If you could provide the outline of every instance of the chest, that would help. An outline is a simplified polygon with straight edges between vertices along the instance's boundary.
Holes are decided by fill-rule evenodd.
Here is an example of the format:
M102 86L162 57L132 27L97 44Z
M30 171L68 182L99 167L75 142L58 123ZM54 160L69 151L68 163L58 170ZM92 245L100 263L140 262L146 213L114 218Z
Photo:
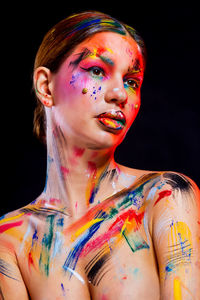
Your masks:
M134 210L126 209L121 213L111 212L114 216L105 217L105 211L95 212L95 217L91 215L71 225L67 225L64 221L62 217L52 215L48 216L41 226L35 226L35 221L30 222L20 248L18 259L22 275L31 297L31 299L41 300L60 299L99 299L103 300L110 299L121 299L126 297L128 299L148 299L156 299L159 292L158 276L151 238L145 225L145 215L143 210Z

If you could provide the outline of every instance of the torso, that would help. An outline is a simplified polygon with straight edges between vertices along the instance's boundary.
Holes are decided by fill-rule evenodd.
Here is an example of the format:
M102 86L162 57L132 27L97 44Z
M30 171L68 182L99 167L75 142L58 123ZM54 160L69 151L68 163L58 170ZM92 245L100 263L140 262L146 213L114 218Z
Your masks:
M60 300L64 299L83 300L91 299L98 300L127 299L154 300L159 299L159 278L153 244L148 224L150 218L148 210L151 190L156 184L162 184L160 174L141 171L130 189L109 198L95 205L84 215L80 219L74 220L63 212L55 211L39 207L35 204L30 204L14 212L7 214L5 219L10 218L10 222L16 224L5 232L5 237L14 244L20 270L31 299L36 300Z

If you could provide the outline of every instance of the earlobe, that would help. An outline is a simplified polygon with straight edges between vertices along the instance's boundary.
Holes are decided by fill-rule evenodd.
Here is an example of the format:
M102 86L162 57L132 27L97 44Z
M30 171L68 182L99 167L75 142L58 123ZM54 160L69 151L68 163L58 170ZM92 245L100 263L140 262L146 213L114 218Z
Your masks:
M55 104L53 102L53 97L50 88L49 88L51 80L51 72L48 68L44 67L39 67L35 70L34 75L34 85L37 98L41 101L43 105L47 107L51 107Z

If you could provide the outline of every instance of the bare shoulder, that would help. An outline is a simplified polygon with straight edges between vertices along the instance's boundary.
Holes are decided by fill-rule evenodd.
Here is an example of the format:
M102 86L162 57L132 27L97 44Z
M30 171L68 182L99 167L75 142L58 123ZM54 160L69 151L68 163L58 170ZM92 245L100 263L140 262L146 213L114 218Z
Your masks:
M18 261L16 253L22 240L24 235L24 231L23 229L24 225L25 217L19 210L15 210L4 215L0 217L0 299L22 299L27 300L29 299L27 291L18 265Z
M5 214L0 217L0 251L10 251L14 252L18 244L19 246L22 240L28 223L29 218L29 214L25 214L23 211L23 207L18 209L14 210Z

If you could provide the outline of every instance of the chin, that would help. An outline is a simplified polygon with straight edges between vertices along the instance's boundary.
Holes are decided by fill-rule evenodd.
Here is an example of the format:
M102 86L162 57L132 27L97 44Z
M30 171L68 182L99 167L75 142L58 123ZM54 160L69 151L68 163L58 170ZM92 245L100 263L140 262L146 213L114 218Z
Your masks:
M123 140L125 134L115 134L111 132L107 131L105 131L100 134L98 134L93 138L95 139L89 139L91 140L87 142L87 146L89 149L96 150L113 149L117 147Z

